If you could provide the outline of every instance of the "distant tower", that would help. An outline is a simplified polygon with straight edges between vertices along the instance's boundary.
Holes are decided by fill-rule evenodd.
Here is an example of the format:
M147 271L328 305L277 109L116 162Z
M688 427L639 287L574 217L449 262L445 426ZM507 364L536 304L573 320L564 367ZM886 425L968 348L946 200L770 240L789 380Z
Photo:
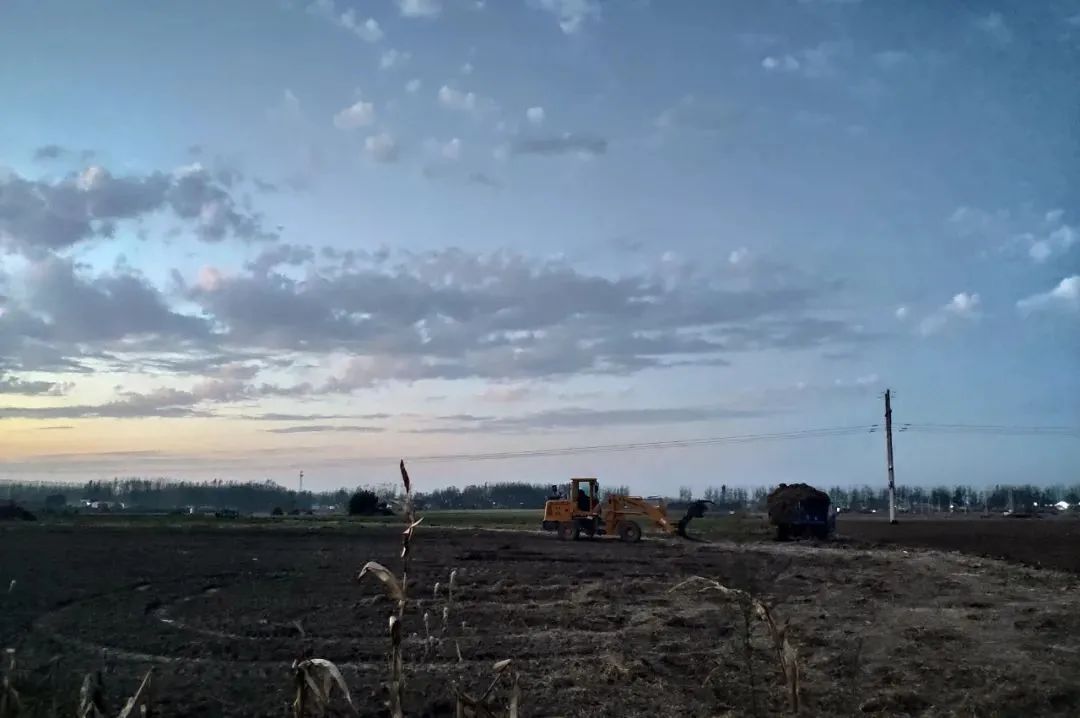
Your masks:
M303 493L303 480L304 474L302 470L299 473L299 493Z

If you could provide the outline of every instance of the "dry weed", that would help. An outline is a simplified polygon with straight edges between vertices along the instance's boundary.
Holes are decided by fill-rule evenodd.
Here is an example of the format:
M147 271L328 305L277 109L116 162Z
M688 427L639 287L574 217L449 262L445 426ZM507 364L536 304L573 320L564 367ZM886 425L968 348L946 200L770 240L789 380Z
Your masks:
M7 662L0 685L0 718L16 717L21 709L21 703L19 695L13 684L16 665L14 649L9 648L5 650Z
M726 587L717 581L698 576L694 576L672 587L671 592L680 590L690 585L701 585L701 591L715 591L726 597L740 601L744 605L765 624L772 642L777 661L785 681L790 711L797 714L801 711L800 671L797 652L787 638L787 623L782 626L777 624L769 607L762 601L746 591Z
M334 663L324 659L314 658L294 662L295 697L292 705L294 718L301 718L311 711L318 715L326 715L331 703L333 688L337 686L352 714L359 715L354 705L348 687L340 670Z

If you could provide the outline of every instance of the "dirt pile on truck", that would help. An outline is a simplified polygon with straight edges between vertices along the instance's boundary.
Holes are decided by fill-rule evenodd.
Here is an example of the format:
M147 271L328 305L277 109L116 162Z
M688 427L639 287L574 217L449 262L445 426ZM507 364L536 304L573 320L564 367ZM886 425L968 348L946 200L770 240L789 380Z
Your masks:
M807 484L796 484L781 484L767 496L767 508L770 522L777 527L777 535L780 540L803 535L811 535L821 538L825 538L834 531L835 518L831 508L831 501L827 494Z

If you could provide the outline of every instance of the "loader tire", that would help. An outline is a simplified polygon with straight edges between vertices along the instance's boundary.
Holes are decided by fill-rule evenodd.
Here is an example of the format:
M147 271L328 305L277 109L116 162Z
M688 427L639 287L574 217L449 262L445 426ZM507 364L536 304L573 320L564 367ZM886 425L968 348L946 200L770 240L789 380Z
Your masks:
M577 540L579 532L574 522L564 522L559 524L558 531L558 536L560 540Z
M618 535L621 541L628 543L635 543L641 540L642 531L638 524L632 521L625 521L618 526Z

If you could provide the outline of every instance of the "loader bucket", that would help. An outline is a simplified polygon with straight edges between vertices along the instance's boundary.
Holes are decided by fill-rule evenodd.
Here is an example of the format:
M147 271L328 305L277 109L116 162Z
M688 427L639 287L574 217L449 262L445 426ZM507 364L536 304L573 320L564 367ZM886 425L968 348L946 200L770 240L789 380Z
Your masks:
M712 501L702 500L698 500L692 502L689 506L685 515L678 521L676 532L680 537L692 540L701 540L688 534L687 527L692 519L704 517L707 507L713 503Z

